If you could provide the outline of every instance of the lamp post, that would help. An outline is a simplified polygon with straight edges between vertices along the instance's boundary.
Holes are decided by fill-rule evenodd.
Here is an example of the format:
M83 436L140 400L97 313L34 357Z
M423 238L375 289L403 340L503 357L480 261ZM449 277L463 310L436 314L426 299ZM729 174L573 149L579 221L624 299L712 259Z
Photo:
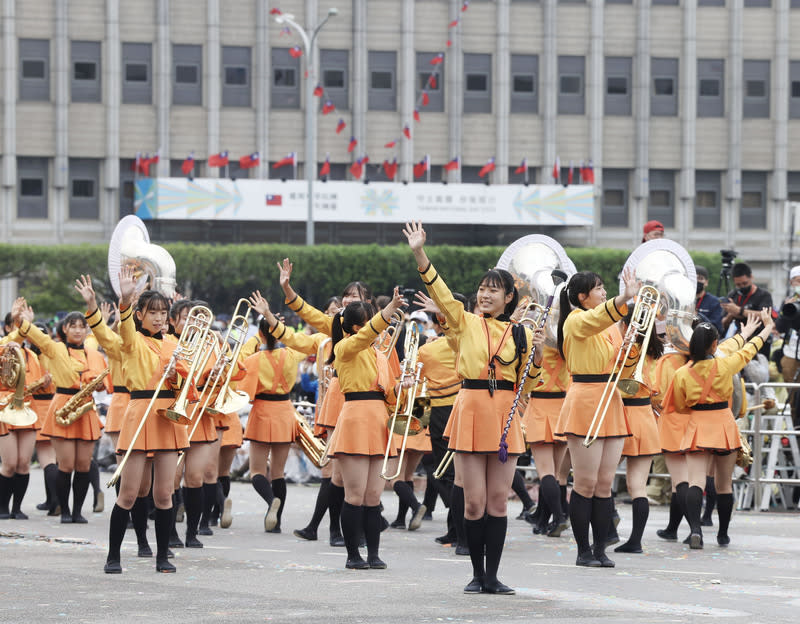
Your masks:
M305 170L307 183L307 210L306 245L314 245L313 185L316 175L316 136L314 118L316 112L314 102L314 86L312 72L312 66L316 39L319 33L331 17L338 15L338 9L331 7L328 11L326 17L313 31L310 38L305 29L296 22L292 14L284 14L276 16L275 21L280 25L286 24L295 30L300 36L303 42L306 59L306 158Z

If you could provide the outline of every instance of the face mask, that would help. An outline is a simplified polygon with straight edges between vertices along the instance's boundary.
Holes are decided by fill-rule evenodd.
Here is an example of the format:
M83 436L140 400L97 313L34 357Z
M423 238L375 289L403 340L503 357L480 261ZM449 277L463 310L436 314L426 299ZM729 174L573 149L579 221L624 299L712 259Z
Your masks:
M796 295L800 295L800 285L796 285L798 286L794 286L793 291Z
M697 282L697 286L696 293L697 294L699 295L704 289L704 284L701 282Z
M743 297L749 294L751 286L749 286L737 289L738 293Z

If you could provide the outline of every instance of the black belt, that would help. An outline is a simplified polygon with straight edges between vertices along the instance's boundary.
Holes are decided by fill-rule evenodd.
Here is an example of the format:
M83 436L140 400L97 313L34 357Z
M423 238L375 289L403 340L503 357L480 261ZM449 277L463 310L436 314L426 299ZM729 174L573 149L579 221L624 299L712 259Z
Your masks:
M117 385L113 386L113 392L116 393L124 394L128 394L131 392L130 391L127 387L123 386L115 386Z
M338 378L338 371L334 370L331 377Z
M486 379L463 379L460 386L465 389L485 390L489 390L490 386L490 380ZM510 381L502 379L494 380L494 389L499 390L506 390L515 391L515 384Z
M144 399L149 399L153 397L155 393L154 390L138 390L134 391L130 391L131 400ZM174 390L162 390L158 392L157 399L175 398L175 394Z
M56 390L56 394L73 395L77 394L80 390L81 389L71 388L57 387Z
M534 391L529 394L530 399L531 398L556 399L562 399L566 397L566 392L564 391L544 392L546 391Z
M345 401L377 400L385 401L385 396L383 392L375 391L366 391L364 392L352 392L344 394Z
M691 406L691 409L697 411L711 411L715 410L722 409L729 407L729 403L724 401L720 402L704 404L698 404Z
M290 400L290 394L275 394L263 393L259 393L255 395L255 400L274 401L286 401Z
M580 383L604 383L608 381L610 375L602 374L577 374L572 376L573 382Z
M55 394L51 393L44 393L42 394L36 394L32 395L32 398L36 400L51 400Z
M623 398L623 405L628 406L643 406L650 405L651 401L649 397L642 397L636 398L630 397L632 398Z

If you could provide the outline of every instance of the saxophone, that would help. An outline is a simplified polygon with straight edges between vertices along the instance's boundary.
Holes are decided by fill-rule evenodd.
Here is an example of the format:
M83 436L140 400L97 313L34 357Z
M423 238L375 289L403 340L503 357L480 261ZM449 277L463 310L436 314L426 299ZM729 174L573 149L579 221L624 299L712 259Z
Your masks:
M102 383L104 379L110 372L110 367L108 367L90 382L85 385L60 408L55 413L55 419L58 424L65 427L70 425L77 421L87 412L95 408L92 394Z
M36 381L25 386L23 396L26 399L44 387L45 387L51 383L51 377L49 372ZM0 409L5 409L13 399L13 395L6 399L1 401L0 402Z

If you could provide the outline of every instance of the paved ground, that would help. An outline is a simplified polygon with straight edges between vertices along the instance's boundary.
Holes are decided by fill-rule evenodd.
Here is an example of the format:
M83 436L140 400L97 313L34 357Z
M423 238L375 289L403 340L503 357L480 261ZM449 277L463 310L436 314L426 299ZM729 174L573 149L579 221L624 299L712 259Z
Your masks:
M292 536L291 529L303 526L312 510L317 487L290 486L283 535L263 533L263 507L248 484L233 483L234 526L205 539L205 549L178 551L176 575L156 575L153 560L137 559L132 531L123 548L124 574L112 577L102 574L113 489L107 496L106 513L90 515L88 525L62 525L32 509L43 497L41 471L34 470L25 507L32 519L25 521L0 521L0 622L128 622L143 621L200 622L223 621L260 622L526 622L537 619L564 622L676 622L722 620L729 622L799 622L800 614L800 516L796 513L736 513L731 527L732 545L726 549L717 547L711 531L705 551L689 551L685 545L660 541L654 533L666 523L666 507L652 508L643 555L614 555L616 569L586 569L574 567L575 547L571 536L556 539L533 536L526 522L512 520L500 577L518 591L513 597L463 595L460 591L471 575L469 561L432 542L443 531L444 510L438 509L417 533L389 529L382 535L382 558L390 565L386 571L345 571L343 550L330 548L326 541L304 542ZM624 539L629 526L630 506L618 505L623 519L619 530ZM396 497L388 492L384 498L388 518L396 512ZM518 501L509 505L514 517L519 511ZM320 535L327 537L327 519Z

